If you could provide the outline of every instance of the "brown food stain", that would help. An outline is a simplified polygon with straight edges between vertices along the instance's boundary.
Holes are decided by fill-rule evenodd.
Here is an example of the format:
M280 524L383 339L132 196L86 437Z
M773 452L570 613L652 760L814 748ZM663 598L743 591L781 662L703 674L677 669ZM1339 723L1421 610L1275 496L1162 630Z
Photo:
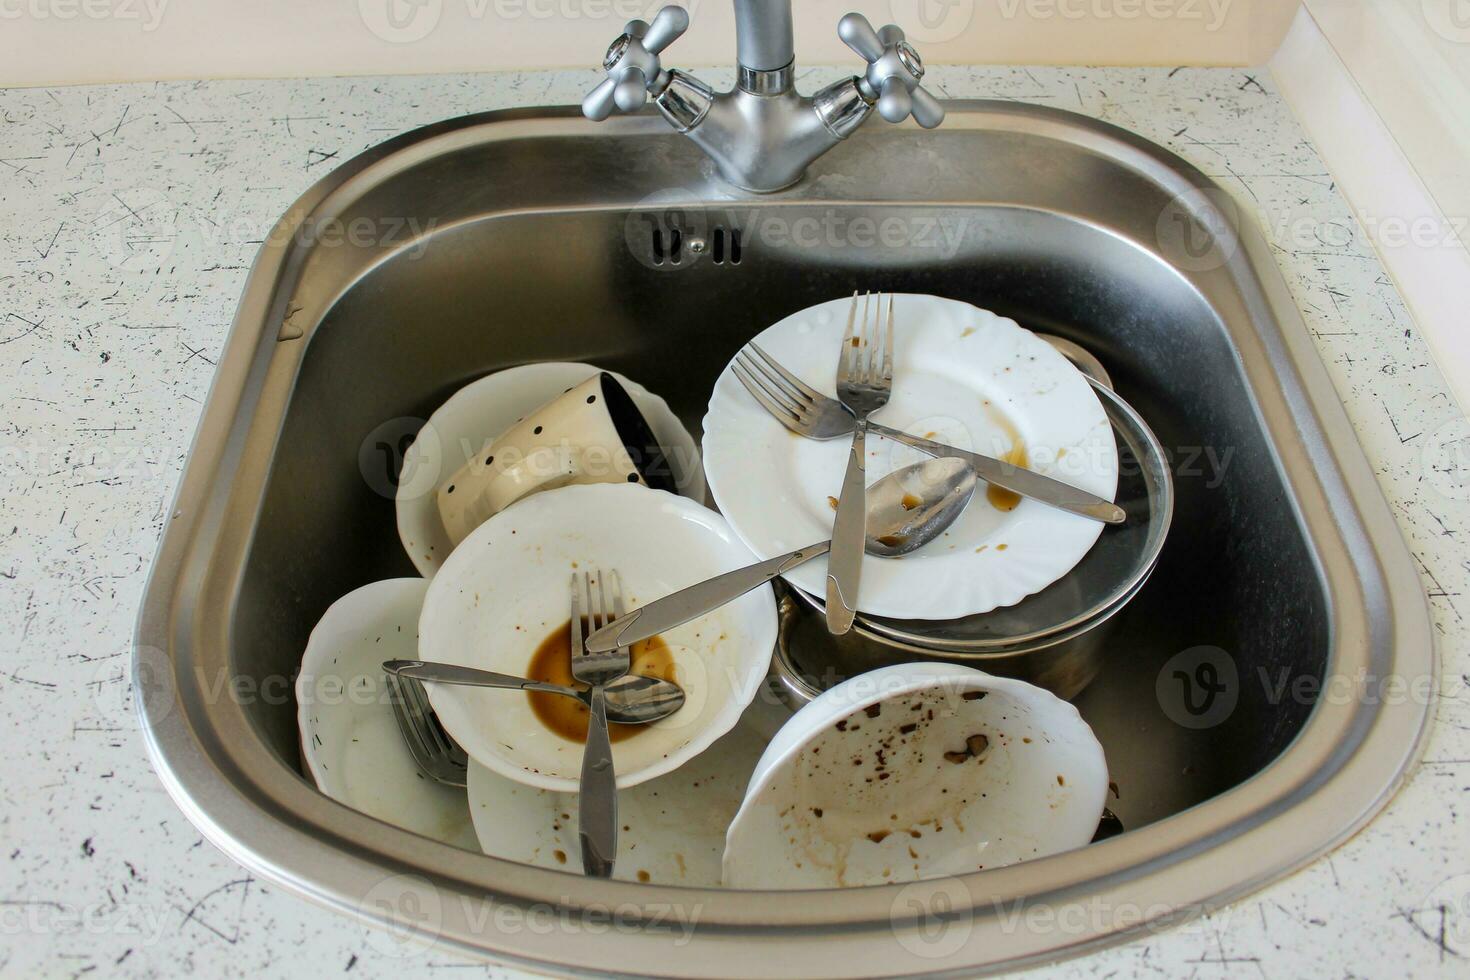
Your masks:
M589 716L588 706L580 700L545 692L526 692L532 712L542 724L558 736L577 743L585 743ZM584 690L588 686L574 680L571 673L570 648L570 620L551 632L533 654L525 675L536 680ZM632 663L630 673L672 681L677 681L672 651L660 635L635 644L631 648ZM618 742L648 729L648 725L630 725L609 722L610 742ZM584 617L584 636L591 632Z
M1011 448L999 457L1002 462L1024 468L1030 466L1027 451L1019 431L1011 421L988 401L984 403L989 420L999 428L1006 436ZM989 483L986 490L987 501L997 510L1007 512L1013 510L1020 502L1022 496Z
M1023 497L1019 494L990 483L986 490L987 501L997 510L1007 512L1014 510ZM1024 468L1028 466L1028 457L1025 447L1018 440L1011 449L1000 457L1002 462Z

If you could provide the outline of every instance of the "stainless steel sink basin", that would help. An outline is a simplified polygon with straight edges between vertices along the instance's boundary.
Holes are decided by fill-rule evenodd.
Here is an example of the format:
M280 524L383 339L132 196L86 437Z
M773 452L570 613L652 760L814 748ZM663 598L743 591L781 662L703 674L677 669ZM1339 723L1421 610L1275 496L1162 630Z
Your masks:
M139 625L138 674L153 760L173 796L207 837L257 874L365 918L396 922L438 942L556 969L649 975L806 976L971 972L1063 956L1219 905L1312 859L1359 828L1391 796L1419 749L1428 719L1425 699L1381 697L1384 679L1433 677L1428 613L1404 544L1260 234L1219 226L1207 207L1214 185L1182 160L1133 135L1077 115L1007 103L959 102L940 131L870 127L821 160L801 186L772 197L737 193L710 177L699 153L652 116L589 124L569 110L505 112L450 121L395 139L349 162L303 196L262 250L247 285L158 558ZM788 312L857 287L941 293L991 308L1089 347L1175 455L1178 499L1172 536L1153 579L1118 619L1107 669L1078 702L1107 749L1126 833L1076 852L958 879L821 894L728 892L591 881L457 850L382 824L322 797L301 774L290 684L312 623L338 595L375 579L413 573L395 535L388 477L404 438L458 385L500 367L542 359L589 360L625 372L666 397L696 433L715 374L746 337Z

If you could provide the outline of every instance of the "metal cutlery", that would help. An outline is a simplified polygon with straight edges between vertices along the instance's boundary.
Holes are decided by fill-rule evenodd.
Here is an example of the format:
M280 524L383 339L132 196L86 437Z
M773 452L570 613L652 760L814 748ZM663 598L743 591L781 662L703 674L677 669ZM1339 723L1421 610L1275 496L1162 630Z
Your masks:
M590 691L581 691L570 687L455 664L410 660L385 661L381 666L392 680L439 683L487 688L534 691L562 695L590 704ZM627 674L605 688L608 721L621 724L645 724L660 720L676 712L685 702L685 692L672 681L632 674Z
M604 652L589 652L583 641L582 609L584 593L589 631L595 631L622 617L624 611L620 577L612 570L571 576L571 672L575 679L590 686L590 716L579 787L579 834L585 875L607 878L613 873L617 847L617 785L607 721L605 686L626 674L631 666L631 653L626 645ZM612 598L608 597L610 578Z
M856 614L862 565L865 518L865 441L869 415L886 405L892 389L893 297L888 298L886 324L882 322L882 293L878 295L874 319L868 317L871 292L863 297L861 324L856 323L859 296L855 290L839 356L836 385L838 399L854 419L851 448L834 519L826 585L826 609L828 630L836 636L849 632Z
M431 706L426 691L417 679L387 671L386 677L398 726L413 759L423 773L437 782L459 787L466 787L468 757L464 750L443 727Z
M938 458L904 467L875 482L866 491L865 552L884 557L898 557L916 550L946 531L962 513L972 496L977 482L973 469L961 459ZM643 606L587 637L586 647L593 652L638 642L693 620L794 568L829 551L830 542L822 542L702 581Z
M790 431L808 438L821 440L834 439L854 432L857 420L840 403L806 384L753 342L738 352L732 366L735 376L759 403ZM1120 524L1126 519L1122 507L1084 490L1017 465L919 437L870 420L868 430L934 456L961 458L970 464L983 481L1075 514L1110 524Z

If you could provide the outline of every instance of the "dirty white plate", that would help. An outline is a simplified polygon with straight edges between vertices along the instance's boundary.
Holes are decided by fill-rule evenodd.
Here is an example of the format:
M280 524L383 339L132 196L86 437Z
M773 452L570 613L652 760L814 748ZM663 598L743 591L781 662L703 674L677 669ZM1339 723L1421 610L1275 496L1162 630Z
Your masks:
M1100 743L1072 705L1033 685L954 664L902 664L859 675L829 690L798 712L775 736L757 764L745 800L728 833L723 867L726 886L783 889L847 887L910 881L999 867L1087 845L1094 835L1105 804L1109 773Z
M402 740L380 665L387 659L417 659L417 624L428 582L420 578L377 581L349 593L331 605L312 631L295 686L302 749L310 774L323 793L346 805L388 823L460 847L473 849L476 843L464 790L440 784L422 775Z
M767 741L743 721L680 769L621 792L618 799L619 836L614 878L621 880L696 887L719 887L726 831L740 806L749 777ZM581 873L577 795L526 786L497 774L471 760L468 782L470 808L481 847L487 854L537 866Z
M998 457L1022 448L1027 467L1112 500L1118 482L1117 450L1108 418L1084 376L1050 345L1011 320L962 302L926 295L898 294L895 299L894 385L890 402L873 420L952 445ZM984 487L947 535L899 561L865 555L858 606L865 614L912 619L954 619L1012 604L1060 579L1089 551L1102 531L1102 524L1025 498L1009 512L992 505ZM703 426L706 475L714 498L735 531L763 559L828 539L851 440L815 441L794 436L756 402L727 366L715 386ZM810 307L776 323L754 338L757 344L813 388L835 398L835 367L852 299L848 297ZM924 456L871 433L867 440L867 483ZM789 572L785 578L808 593L823 595L828 561L822 557Z
M604 370L588 363L546 362L508 368L479 379L460 389L433 413L405 452L395 499L398 533L410 559L423 577L432 578L454 547L443 525L436 504L437 488L511 426L561 393ZM706 482L693 438L662 398L617 372L609 372L625 387L666 452L681 494L703 504Z
M569 486L533 495L488 519L456 548L430 585L420 620L420 651L423 658L525 676L538 647L569 620L571 574L595 569L619 571L628 611L677 590L750 563L753 556L717 513L683 497L627 483ZM671 651L676 681L685 689L686 702L678 712L612 745L619 787L627 788L674 770L700 753L735 725L765 676L777 634L775 604L771 588L766 585L697 620L661 634ZM584 745L553 732L534 713L524 693L428 684L430 698L444 726L475 760L503 776L536 787L574 793L579 779Z

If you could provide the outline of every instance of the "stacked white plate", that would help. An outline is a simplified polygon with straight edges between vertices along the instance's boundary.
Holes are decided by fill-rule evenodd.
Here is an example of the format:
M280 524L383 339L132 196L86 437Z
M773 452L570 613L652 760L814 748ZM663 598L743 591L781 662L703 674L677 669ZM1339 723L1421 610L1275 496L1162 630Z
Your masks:
M873 420L957 447L1023 463L1031 469L1112 500L1118 483L1118 452L1109 418L1087 378L1050 344L1012 320L962 302L926 295L900 294L895 297L894 385L889 402ZM1101 523L1028 499L993 502L983 487L962 517L942 538L899 560L865 556L858 605L862 615L917 620L949 620L981 614L1016 603L1065 577L1105 533ZM705 468L710 489L732 528L763 559L829 538L850 440L817 441L795 436L760 406L728 366L717 381L704 423ZM852 301L845 298L816 305L781 320L753 338L761 348L809 385L834 398L836 365ZM867 482L923 457L909 448L870 434L867 444ZM827 560L819 558L788 573L787 581L811 595L823 591Z

